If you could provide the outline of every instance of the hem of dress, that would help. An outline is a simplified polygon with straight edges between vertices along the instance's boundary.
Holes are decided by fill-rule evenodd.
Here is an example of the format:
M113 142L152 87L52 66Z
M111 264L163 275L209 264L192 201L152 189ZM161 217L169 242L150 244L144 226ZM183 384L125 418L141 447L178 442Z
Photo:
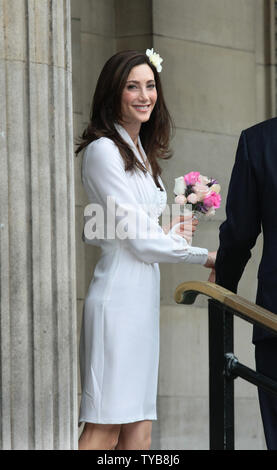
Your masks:
M157 415L147 417L131 418L122 420L104 419L92 419L80 418L78 421L78 426L79 428L82 423L82 422L86 422L96 424L126 424L135 422L139 421L150 420L157 420Z

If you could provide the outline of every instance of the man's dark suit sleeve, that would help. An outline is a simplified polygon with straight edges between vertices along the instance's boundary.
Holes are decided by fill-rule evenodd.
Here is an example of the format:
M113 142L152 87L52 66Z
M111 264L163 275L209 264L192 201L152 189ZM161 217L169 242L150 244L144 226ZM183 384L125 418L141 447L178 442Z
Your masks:
M216 269L216 283L236 293L238 284L244 270L246 264L251 256L251 251L261 230L260 204L254 167L251 162L250 155L247 143L247 136L245 131L243 131L239 140L235 163L233 168L227 197L226 210L226 220L220 227L220 244L217 255L215 267Z

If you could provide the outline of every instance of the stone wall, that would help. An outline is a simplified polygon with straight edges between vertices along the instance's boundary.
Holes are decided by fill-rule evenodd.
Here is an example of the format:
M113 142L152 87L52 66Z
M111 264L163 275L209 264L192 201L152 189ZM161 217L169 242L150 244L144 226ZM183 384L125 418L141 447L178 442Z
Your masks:
M266 21L268 17L268 2L248 0L207 0L170 1L170 15L168 15L168 0L153 0L153 46L164 58L162 77L166 98L176 126L176 132L173 142L174 156L172 160L164 163L164 179L167 185L169 201L173 201L173 178L192 170L215 177L222 186L223 205L210 222L200 221L198 231L194 238L194 245L208 247L211 251L218 248L218 228L225 217L224 205L239 135L242 130L261 120L271 117L271 97L268 88L268 30ZM194 265L178 265L161 265L161 351L159 393L159 421L154 429L161 448L198 449L208 448L208 374L207 301L204 297L197 300L196 307L175 306L173 297L175 288L179 283L189 280L207 280L208 274L204 268ZM236 448L262 448L264 443L255 387L239 380L235 384L236 400ZM254 351L251 341L252 326L236 318L235 325L235 352L244 363L254 367ZM260 238L240 284L239 294L254 302L256 287L256 274L261 251Z
M92 95L98 75L107 58L118 50L133 48L141 50L154 46L164 59L161 77L168 106L177 127L172 144L174 157L164 164L163 178L167 187L169 203L173 202L173 179L191 169L216 177L222 186L223 205L211 222L201 222L193 244L215 250L218 245L218 228L225 216L224 204L238 140L241 130L272 115L272 95L270 85L272 63L268 53L270 46L270 36L267 29L271 2L264 0L164 0L81 0L72 0L73 87L74 109L74 135L78 135L87 121ZM173 298L175 287L183 281L195 279L206 280L209 273L200 266L168 265L161 265L161 351L158 408L158 421L154 422L152 448L199 449L208 448L208 419L207 300L200 298L194 307L176 306ZM236 381L237 446L241 448L260 448L264 446L255 387ZM83 302L99 252L91 247L85 247L81 240L84 207L87 202L80 181L80 157L75 160L78 319L80 325ZM253 349L251 343L251 327L238 319L235 325L235 352L243 362L253 367ZM240 286L239 293L251 300L255 298L256 274L261 247L260 239Z

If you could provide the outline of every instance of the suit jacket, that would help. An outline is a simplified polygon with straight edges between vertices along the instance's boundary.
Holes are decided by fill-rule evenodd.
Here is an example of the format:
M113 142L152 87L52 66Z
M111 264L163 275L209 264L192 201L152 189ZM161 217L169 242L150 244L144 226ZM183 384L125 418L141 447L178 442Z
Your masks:
M226 210L226 219L220 227L220 243L216 260L216 283L236 293L238 284L247 263L251 256L251 252L262 229L263 236L263 251L258 272L258 285L256 303L277 314L277 117L253 126L246 130L242 131L238 145L235 162L232 173L227 197ZM269 331L255 325L253 333L253 343L276 335Z

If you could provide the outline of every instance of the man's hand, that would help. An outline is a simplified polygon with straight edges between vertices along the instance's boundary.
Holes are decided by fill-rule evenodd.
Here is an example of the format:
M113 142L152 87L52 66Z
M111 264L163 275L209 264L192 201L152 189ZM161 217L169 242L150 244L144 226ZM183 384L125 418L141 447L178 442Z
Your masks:
M210 273L208 280L208 282L210 282L215 283L216 275L215 269L213 268Z
M205 267L210 268L214 268L217 252L218 251L213 251L215 252L209 252L208 254L208 258L205 264L204 265Z

